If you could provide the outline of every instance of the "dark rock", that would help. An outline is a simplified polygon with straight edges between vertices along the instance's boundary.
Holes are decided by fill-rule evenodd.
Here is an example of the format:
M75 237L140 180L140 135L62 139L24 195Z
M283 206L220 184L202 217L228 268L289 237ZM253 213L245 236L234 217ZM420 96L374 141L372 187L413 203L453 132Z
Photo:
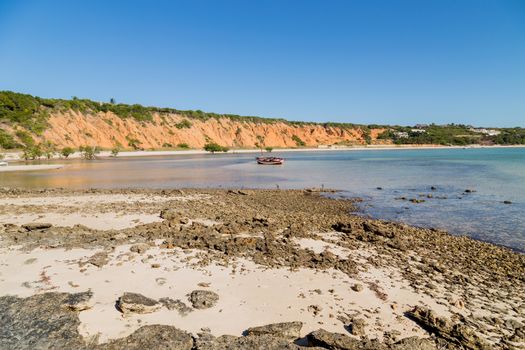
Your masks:
M96 349L107 350L117 350L121 349L132 350L157 349L176 350L191 350L193 347L193 337L188 333L171 326L163 325L150 325L148 326L143 326L127 337L111 341L108 343L99 345Z
M158 300L161 303L169 310L177 310L181 316L185 316L189 314L189 313L193 311L193 309L185 304L185 303L178 299L174 300L170 298L162 298Z
M103 251L104 252L100 252L96 253L90 257L87 261L87 263L91 264L97 267L101 267L107 264L109 260L108 253Z
M189 300L192 304L195 309L204 309L212 307L216 304L219 299L219 295L211 291L201 290L196 290L191 292L189 296Z
M19 298L12 296L6 296L0 297L0 349L9 349L13 350L24 349L86 349L87 345L84 339L78 332L79 325L78 312L70 309L67 301L71 295L67 293L44 293L25 298Z
M489 345L469 327L462 323L452 323L450 320L443 317L438 317L433 310L417 306L415 308L407 313L407 316L415 321L428 331L435 334L436 336L455 343L467 349L477 350L478 349L490 349Z
M141 254L145 252L152 247L149 244L145 243L137 243L139 244L135 244L130 247L130 251L133 252Z
M364 319L360 318L356 319L352 319L349 325L348 324L348 329L351 334L355 336L365 336L365 331L366 323Z
M155 300L144 296L142 294L126 292L118 299L117 305L121 312L125 314L130 313L141 313L139 314L150 313L156 311L160 308L162 304Z
M420 199L412 198L408 200L413 203L422 203L426 201L424 199Z
M251 335L255 336L266 335L272 335L270 336L286 339L290 341L294 341L300 337L300 333L303 323L297 321L295 322L287 322L271 324L257 327L248 328L246 331L246 335L250 336Z
M437 187L433 186L432 186L429 188L433 191L437 190Z
M195 350L274 350L284 350L291 349L295 350L304 349L308 349L315 350L310 348L304 348L289 342L285 339L276 337L269 335L238 337L226 335L218 337L211 341L196 342Z
M28 231L44 230L52 227L52 224L48 223L29 223L21 226Z
M508 200L503 201L504 204L512 204L512 201Z
M363 288L362 284L357 283L353 285L352 285L351 289L356 292L359 292L363 290Z
M329 332L323 329L319 329L319 330L312 332L307 335L308 344L311 346L318 346L326 349L337 350L386 350L387 348L385 345L376 340L358 340L344 334Z
M392 350L437 350L438 348L435 341L431 339L427 338L420 338L415 336L413 337L405 338L397 342L391 346Z
M165 220L171 221L179 219L180 219L184 216L177 210L168 208L167 209L163 209L160 213L159 217Z
M90 302L93 295L93 293L90 289L89 291L71 294L66 298L64 302L65 306L72 310L77 311L81 311L86 310L92 307Z

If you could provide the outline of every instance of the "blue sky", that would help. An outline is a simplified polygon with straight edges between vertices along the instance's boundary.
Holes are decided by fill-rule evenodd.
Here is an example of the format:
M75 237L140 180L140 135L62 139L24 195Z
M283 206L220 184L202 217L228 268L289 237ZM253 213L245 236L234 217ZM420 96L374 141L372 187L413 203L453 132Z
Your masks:
M453 122L492 126L525 126L525 1L485 0L365 0L361 1L303 0L248 1L244 0L130 1L62 1L0 0L0 89L29 93L45 97L82 97L105 101L113 97L119 102L282 118L297 120L392 124L439 123Z

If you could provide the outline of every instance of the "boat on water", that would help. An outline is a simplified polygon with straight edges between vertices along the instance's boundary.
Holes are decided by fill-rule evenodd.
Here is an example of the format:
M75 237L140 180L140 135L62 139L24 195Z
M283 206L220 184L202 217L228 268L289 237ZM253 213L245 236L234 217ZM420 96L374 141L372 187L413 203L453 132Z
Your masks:
M8 166L8 163L4 161L0 161L0 166Z
M284 162L284 158L276 157L269 157L259 156L261 157L256 157L256 160L258 164L265 165L282 165Z

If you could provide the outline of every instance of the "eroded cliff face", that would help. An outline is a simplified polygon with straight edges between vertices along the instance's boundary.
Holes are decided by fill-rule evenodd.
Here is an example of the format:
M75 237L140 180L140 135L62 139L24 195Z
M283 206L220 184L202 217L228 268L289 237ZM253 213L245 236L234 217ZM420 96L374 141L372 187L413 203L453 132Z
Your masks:
M89 145L95 145L105 148L110 148L118 145L125 148L131 147L130 140L138 140L139 147L145 149L157 149L165 147L176 147L180 144L186 144L192 148L202 148L207 142L215 142L221 145L236 148L253 148L258 144L274 147L297 147L297 138L303 141L306 146L334 145L339 143L358 144L365 144L365 133L360 128L344 128L311 124L312 125L293 125L282 122L268 123L262 123L234 120L227 118L202 120L186 118L177 114L153 114L153 122L141 122L131 118L123 119L112 113L84 114L78 112L71 111L64 113L57 113L51 114L48 121L49 126L40 139L53 142L57 147ZM377 136L385 129L371 129L370 136L373 143L378 143ZM185 118L191 123L190 127L177 127Z

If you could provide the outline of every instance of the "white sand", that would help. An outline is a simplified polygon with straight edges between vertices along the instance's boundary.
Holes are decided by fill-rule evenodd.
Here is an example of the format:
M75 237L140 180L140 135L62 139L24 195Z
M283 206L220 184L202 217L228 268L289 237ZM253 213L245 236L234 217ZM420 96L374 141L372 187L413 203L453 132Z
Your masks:
M278 322L299 320L305 323L302 334L321 328L346 334L343 323L336 319L337 315L350 316L358 313L368 322L367 333L382 338L383 331L398 330L403 336L424 335L423 331L402 314L416 304L428 305L439 313L448 316L447 308L424 296L419 295L409 289L395 268L387 270L373 269L361 273L353 279L336 270L319 271L304 269L292 272L285 269L266 269L244 259L237 260L236 266L222 267L214 264L204 268L193 267L187 260L199 252L185 253L178 249L170 250L154 247L141 255L129 251L129 245L123 245L112 252L110 263L102 268L87 264L83 270L77 263L97 252L80 249L66 251L62 249L36 250L28 253L12 249L0 249L0 289L3 293L25 297L45 291L78 292L90 289L94 292L91 309L80 312L80 333L86 337L99 336L99 342L128 335L142 325L151 324L161 324L172 325L196 334L202 327L209 327L214 335L230 334L239 336L248 327ZM196 310L184 317L165 308L151 314L124 316L115 309L115 302L123 292L136 292L155 299L166 297L180 299L189 305L186 295L196 289L208 289L221 295L218 304L210 309ZM388 299L384 301L378 298L374 292L367 287L369 282L377 282L380 289L387 291ZM311 305L318 305L323 309L317 316L307 309ZM357 293L350 288L355 282L363 284L364 290ZM211 283L209 288L198 287L199 282ZM159 263L161 268L151 268L152 263Z
M0 166L0 172L4 172L25 171L49 170L59 169L64 167L64 165L60 164L42 164L40 165L14 165Z
M56 226L71 227L78 224L94 229L105 230L129 228L143 224L162 221L158 212L152 213L145 213L139 210L127 212L122 210L124 205L128 205L169 202L179 202L208 199L208 195L162 196L143 194L103 194L91 195L87 194L78 196L14 197L0 198L0 207L3 206L0 211L0 224L9 223L19 225L31 223L50 223ZM112 205L109 211L105 208L97 208L96 205ZM216 222L195 219L204 224L212 224ZM25 210L28 206L31 209Z

